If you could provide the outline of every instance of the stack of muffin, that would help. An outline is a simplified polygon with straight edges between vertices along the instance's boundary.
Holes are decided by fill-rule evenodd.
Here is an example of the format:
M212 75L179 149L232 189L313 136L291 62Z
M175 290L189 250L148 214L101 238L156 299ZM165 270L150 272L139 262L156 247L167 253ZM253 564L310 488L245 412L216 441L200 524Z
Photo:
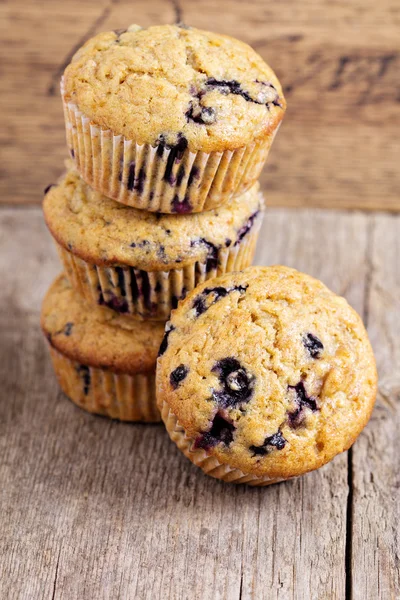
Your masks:
M241 270L252 263L264 207L257 180L286 108L281 88L275 74L249 46L231 38L177 25L142 28L132 25L128 30L98 34L78 50L64 74L61 86L70 155L65 176L46 190L44 202L45 219L66 271L50 287L42 306L42 327L49 342L54 367L62 389L75 403L89 411L125 421L158 421L160 417L155 398L155 364L170 312L195 286L224 273Z
M358 314L320 282L286 267L244 268L251 264L263 213L263 204L257 180L286 107L281 88L273 72L250 47L233 39L180 26L153 27L146 30L134 26L125 31L104 33L88 41L76 54L61 80L68 140L72 160L59 183L45 191L44 214L66 271L52 285L43 303L42 326L49 341L52 359L61 387L74 402L89 411L124 420L149 422L163 419L170 437L185 455L208 474L226 481L266 485L316 469L352 444L368 420L376 394L376 366L368 338Z

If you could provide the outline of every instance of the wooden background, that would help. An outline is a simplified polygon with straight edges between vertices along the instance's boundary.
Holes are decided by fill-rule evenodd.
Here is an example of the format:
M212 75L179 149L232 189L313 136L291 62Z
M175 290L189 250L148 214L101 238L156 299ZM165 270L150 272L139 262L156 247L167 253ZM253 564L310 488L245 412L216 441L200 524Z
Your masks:
M1 175L0 214L0 406L0 600L400 600L400 346L400 215L344 210L350 208L398 210L399 200L400 116L400 5L398 0L312 0L273 2L262 0L180 0L176 2L116 0L4 0L0 6L1 93L0 97ZM59 175L66 155L58 79L73 50L95 32L137 22L143 25L178 20L247 39L275 68L285 87L289 108L262 179L270 205L288 205L267 211L256 260L260 264L285 263L320 278L337 293L343 294L364 318L377 358L380 381L377 405L370 423L351 450L322 469L299 479L262 489L229 486L206 477L179 453L161 426L126 425L86 414L68 401L58 388L39 326L40 304L47 288L60 268L39 207L43 188ZM335 212L310 206L337 207Z
M233 35L251 44L275 69L283 84L289 107L262 178L269 204L291 206L306 205L351 208L399 210L400 206L400 2L396 0L288 0L282 2L259 0L26 0L3 0L0 9L1 92L0 97L0 202L7 204L39 204L43 188L61 173L66 152L64 143L63 120L58 88L60 76L74 51L89 37L100 31L124 27L133 21L145 26L182 20L188 24Z

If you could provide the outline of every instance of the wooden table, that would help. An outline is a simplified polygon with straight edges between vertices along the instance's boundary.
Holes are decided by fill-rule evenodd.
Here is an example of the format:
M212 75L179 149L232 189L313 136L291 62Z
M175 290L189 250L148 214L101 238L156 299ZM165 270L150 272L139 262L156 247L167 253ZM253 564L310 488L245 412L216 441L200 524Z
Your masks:
M399 37L400 7L397 0L318 1L271 3L261 0L147 1L75 0L59 1L9 0L0 6L2 68L1 125L0 265L3 278L0 290L0 600L72 599L227 600L398 600L400 596L400 459L400 300L400 216L378 212L350 212L349 207L399 209ZM251 42L276 69L287 91L289 110L262 179L270 205L282 205L268 210L257 255L258 264L284 263L313 274L346 298L364 317L376 355L380 378L378 401L370 423L352 449L322 469L296 480L262 489L230 486L206 477L179 453L161 426L121 424L83 413L60 393L38 325L41 299L60 267L38 206L42 188L60 173L65 152L60 101L57 92L58 78L75 47L96 31L124 26L128 22L172 22L177 18L202 27L226 32ZM340 210L328 211L310 206L335 206Z
M400 217L308 209L271 209L266 215L256 262L261 264L284 263L311 273L348 298L367 323L380 371L380 392L372 420L351 451L336 458L330 465L297 480L261 489L227 485L207 477L179 453L161 425L151 426L122 424L86 414L68 401L58 389L38 320L40 302L50 282L60 268L39 208L6 208L0 209L0 267L6 278L0 288L0 367L2 388L0 414L0 598L37 599L47 598L87 600L106 598L200 600L236 599L397 600L400 596L399 565L400 540L399 475L400 325L399 312L400 268Z

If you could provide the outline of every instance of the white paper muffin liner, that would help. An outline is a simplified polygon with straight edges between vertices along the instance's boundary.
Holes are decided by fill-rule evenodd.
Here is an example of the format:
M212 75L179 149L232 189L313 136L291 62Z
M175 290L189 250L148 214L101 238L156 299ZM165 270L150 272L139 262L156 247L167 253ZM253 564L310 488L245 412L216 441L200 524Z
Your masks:
M215 268L209 268L206 261L202 262L198 261L184 267L167 271L145 271L127 266L101 266L90 263L77 256L56 242L58 252L72 286L89 302L107 306L122 314L131 315L140 319L165 321L169 318L171 310L177 306L178 301L203 281L229 272L242 270L251 264L254 256L258 235L262 220L262 212L257 217L251 229L240 242L227 248L221 248L218 253Z
M157 422L161 420L155 397L155 372L140 374L118 374L102 368L96 368L75 362L50 346L50 352L54 370L62 390L76 405L89 412L124 421Z
M83 179L95 189L110 198L127 205L152 212L175 213L200 212L221 206L233 196L241 194L253 185L259 176L278 128L268 135L238 149L221 152L190 152L187 148L180 152L178 147L154 146L147 144L140 145L122 135L114 135L112 131L102 129L91 122L74 103L65 100L61 81L61 93L63 98L67 143Z
M240 470L221 463L214 457L207 454L205 450L201 449L193 449L194 439L187 436L185 430L179 423L177 418L170 409L166 402L162 402L161 416L171 439L188 459L205 473L210 476L230 483L234 483L238 484L243 483L253 486L266 486L285 480L263 476L257 476L253 474L245 473Z

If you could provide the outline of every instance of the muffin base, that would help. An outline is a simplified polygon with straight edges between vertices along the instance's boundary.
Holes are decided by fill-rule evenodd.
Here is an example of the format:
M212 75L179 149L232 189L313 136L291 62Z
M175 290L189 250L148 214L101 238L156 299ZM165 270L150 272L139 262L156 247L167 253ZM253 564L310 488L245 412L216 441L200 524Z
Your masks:
M112 131L102 129L91 122L74 103L65 100L61 81L61 93L63 98L67 143L83 179L92 187L106 196L126 205L153 212L185 214L200 212L218 207L228 201L231 196L241 194L253 185L259 176L279 126L272 132L239 149L207 153L179 149L179 144L173 147L155 146L148 144L139 145L121 135L114 135Z
M253 486L265 486L280 482L285 480L285 478L273 478L265 476L257 476L253 474L244 473L240 470L221 463L214 457L209 455L202 449L193 449L194 439L187 436L184 429L179 423L177 418L171 411L166 402L162 403L161 416L171 439L188 459L202 470L206 474L214 478L222 480L226 482L238 484L244 483Z
M124 421L157 422L161 420L155 397L155 373L133 374L119 374L100 368L83 365L70 359L50 346L50 353L54 370L61 388L66 395L78 406L88 412Z
M169 318L171 310L176 308L178 301L191 291L201 282L228 272L242 270L251 264L254 256L258 235L262 220L262 213L259 214L251 230L236 246L220 249L217 258L217 267L209 269L206 262L196 262L182 268L165 271L145 271L126 266L99 266L85 261L56 242L58 252L72 286L89 302L107 306L122 314L130 315L140 319L165 321Z

